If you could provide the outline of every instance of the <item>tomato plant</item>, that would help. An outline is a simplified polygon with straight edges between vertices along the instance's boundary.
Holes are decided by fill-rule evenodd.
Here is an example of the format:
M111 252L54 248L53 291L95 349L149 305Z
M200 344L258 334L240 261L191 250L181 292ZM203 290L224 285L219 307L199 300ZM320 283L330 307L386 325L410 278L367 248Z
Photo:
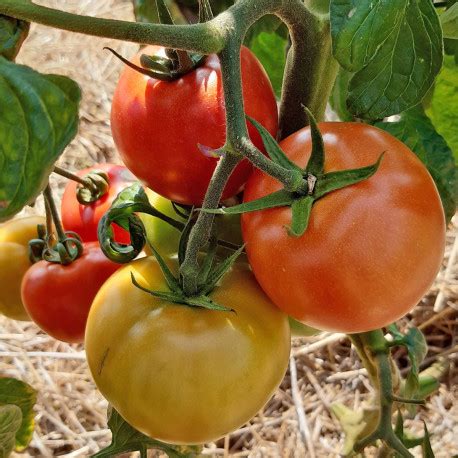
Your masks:
M37 237L37 225L46 223L44 217L32 216L31 217L19 218L0 225L0 277L2 286L0 289L0 313L10 318L18 320L30 320L29 316L26 311L22 302L21 295L21 283L24 275L31 265L28 252L28 241Z
M69 181L66 187L62 198L61 209L62 220L65 230L75 232L79 234L83 241L88 242L97 241L97 229L99 221L102 216L109 208L119 192L132 182L133 178L128 169L120 165L110 164L98 164L78 172L78 176L83 177L89 173L99 170L107 174L109 184L106 193L94 202L89 204L83 204L78 201L77 196L77 187L82 186L74 181ZM120 243L128 243L130 239L128 233L117 225L114 226L115 238Z
M197 444L215 440L249 420L267 401L281 382L288 363L290 344L290 333L287 317L275 308L259 287L246 265L238 264L224 276L221 285L209 296L214 300L233 308L235 312L214 311L169 303L153 297L133 285L131 279L132 273L142 285L155 290L167 291L167 284L155 258L144 258L124 267L106 282L96 297L89 315L85 340L85 347L91 372L99 389L119 413L137 429L154 438L177 444Z
M222 89L220 64L216 55L210 55L197 69L172 82L160 81L141 74L130 68L126 68L121 76L113 98L111 121L113 137L127 167L152 190L174 201L189 205L201 205L209 182L218 161L217 157L209 157L199 150L199 145L216 149L223 146L225 137L225 114ZM241 62L245 107L247 114L257 119L275 136L277 129L277 106L270 82L262 67L253 54L246 47L241 48ZM225 199L234 195L239 191L253 169L247 160L239 164L226 185L222 198ZM135 57L134 62L140 63L140 54L147 54L165 56L165 49L156 47L146 47ZM257 147L263 146L259 136L252 127L249 133Z
M291 224L291 209L287 207L276 208L243 214L242 229L249 260L258 281L277 306L297 319L320 329L351 333L368 331L388 325L411 310L431 286L441 264L445 242L445 218L439 195L432 179L425 167L407 147L389 134L377 128L362 123L320 123L320 129L323 136L326 156L325 171L336 171L364 166L376 160L380 153L385 152L380 167L370 179L329 194L318 201L312 209L309 226L301 237L291 237L285 229ZM310 128L305 128L283 140L280 145L290 160L302 167L306 165L311 153ZM281 186L279 182L256 170L246 185L244 200L249 201L279 190Z
M104 282L118 269L119 265L109 260L104 256L97 243L89 242L84 245L83 255L68 265L64 265L40 261L32 266L26 273L23 279L21 288L23 302L30 317L42 330L56 339L68 342L83 342L86 321L91 304L96 294Z

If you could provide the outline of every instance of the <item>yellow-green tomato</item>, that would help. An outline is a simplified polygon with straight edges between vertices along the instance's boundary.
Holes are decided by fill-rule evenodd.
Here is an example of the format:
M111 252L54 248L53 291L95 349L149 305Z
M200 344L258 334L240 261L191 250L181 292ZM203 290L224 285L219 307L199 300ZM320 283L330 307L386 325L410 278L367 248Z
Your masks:
M264 406L279 385L286 371L290 350L290 330L287 317L274 306L260 288L246 264L236 264L223 278L219 287L210 294L211 299L236 311L235 312L213 311L206 309L173 304L158 299L132 285L131 272L142 286L152 290L169 291L155 258L147 257L136 261L119 270L103 286L93 302L87 323L85 345L89 366L99 390L128 423L149 436L172 444L198 444L216 440L247 422ZM170 261L170 266L177 270L177 264Z
M23 305L21 297L21 283L24 275L31 265L28 255L28 248L17 243L9 242L2 242L0 245L0 313L11 319L26 321L30 319Z
M37 238L37 225L41 224L45 225L45 218L41 216L32 216L11 220L1 225L0 226L0 242L13 242L27 247L29 240Z
M166 222L157 217L152 216L144 213L139 213L139 216L145 227L146 231L146 235L149 242L163 256L169 255L178 252L179 242L181 232ZM176 220L184 223L186 221L176 213L172 205L172 202L147 188L145 190L151 205L164 214ZM145 246L146 251L148 252L149 247Z
M291 317L288 317L291 331L291 337L308 337L317 335L323 332L315 328L309 326Z

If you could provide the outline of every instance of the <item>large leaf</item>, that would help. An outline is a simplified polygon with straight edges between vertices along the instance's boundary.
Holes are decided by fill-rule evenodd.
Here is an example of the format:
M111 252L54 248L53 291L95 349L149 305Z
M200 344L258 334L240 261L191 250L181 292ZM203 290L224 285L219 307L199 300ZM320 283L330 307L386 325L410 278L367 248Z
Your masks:
M28 444L32 437L34 425L34 416L33 407L36 401L36 391L26 383L12 378L0 378L0 406L13 405L17 406L21 411L21 421L20 426L15 434L15 448L19 451L23 450Z
M455 212L458 193L458 180L456 167L452 152L442 136L436 131L430 120L419 106L402 114L399 121L395 122L382 122L376 123L376 126L389 132L404 143L419 157L429 170L435 181L441 197L447 219L449 221Z
M454 61L453 56L445 56L444 61L444 65L435 83L433 96L430 102L430 107L427 112L437 130L445 139L452 150L455 157L458 161L458 130L457 126L458 100L458 66Z
M0 458L7 458L13 450L15 445L15 438L18 430L19 430L22 420L22 416L21 409L15 405L5 405L0 407Z
M454 3L451 7L441 14L440 18L442 26L444 38L458 40L458 3Z
M372 119L378 119L404 111L418 104L431 86L441 67L443 50L442 33L438 17L430 0L331 0L331 28L334 56L345 69L355 73L350 82L348 104L350 111L357 117Z
M171 458L190 458L196 456L199 450L198 447L177 446L168 444L152 439L138 431L125 421L115 409L110 408L109 414L108 425L112 433L112 441L109 446L92 456L92 458L110 458L119 454L128 452L139 451L142 458L146 458L148 449L156 449L166 453Z
M0 56L0 221L10 218L28 204L32 202L45 187L56 160L76 134L78 123L78 109L80 98L80 90L77 84L69 78L56 75L43 75L25 66L17 65Z

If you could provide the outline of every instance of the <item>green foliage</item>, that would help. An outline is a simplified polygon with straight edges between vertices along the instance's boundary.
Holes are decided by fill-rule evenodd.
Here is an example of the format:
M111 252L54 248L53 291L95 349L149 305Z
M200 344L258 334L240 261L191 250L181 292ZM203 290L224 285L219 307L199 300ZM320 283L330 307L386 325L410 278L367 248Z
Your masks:
M443 13L442 13L440 17L443 33L444 38L458 40L458 3L455 3L448 9Z
M134 12L135 16L137 22L144 22L157 23L159 22L159 18L155 0L132 0L134 8Z
M22 421L22 416L21 409L15 405L8 404L4 406L0 406L0 458L7 458L13 450L15 445L15 438Z
M0 114L0 195L0 222L9 219L26 205L30 204L45 187L56 160L76 134L78 125L78 110L80 98L80 90L77 84L68 78L56 75L43 75L26 66L18 65L0 57L0 99L2 103Z
M336 112L340 120L349 122L354 121L354 117L348 109L347 105L348 93L348 88L352 73L340 68L332 90L331 96L329 101L333 110Z
M190 458L196 456L199 451L199 447L177 446L171 445L152 439L138 431L125 421L116 410L110 407L108 415L108 425L112 433L112 441L109 446L92 456L92 458L109 458L123 453L139 451L141 458L147 458L147 449L154 449L159 450L167 454L171 458Z
M430 120L425 114L421 107L417 107L402 113L399 121L393 122L379 122L374 125L387 131L399 139L409 147L420 159L425 164L435 181L441 197L447 219L449 221L455 212L458 193L458 180L455 162L451 150L441 135L437 133L433 125Z
M444 61L444 65L435 82L434 91L429 108L427 112L439 134L443 136L450 147L456 160L458 160L458 130L457 126L458 108L458 67L451 56L445 56ZM458 44L458 39L454 41Z
M378 0L331 0L331 28L334 56L345 70L355 73L349 84L348 109L357 117L369 119L378 119L404 111L418 104L431 86L442 65L442 34L438 16L430 0L401 0L394 2Z
M1 422L8 418L15 422L19 421L19 425L14 428L14 448L18 451L23 450L28 444L32 437L34 425L34 416L33 407L36 401L36 391L26 383L12 378L0 378L0 406L7 407L12 405L19 409L20 419L14 409L0 410L0 449L5 446L3 440L4 434L8 435L13 432L13 428L5 430L8 427Z
M0 16L0 55L10 60L14 60L22 44L29 32L30 24L27 22L1 15Z

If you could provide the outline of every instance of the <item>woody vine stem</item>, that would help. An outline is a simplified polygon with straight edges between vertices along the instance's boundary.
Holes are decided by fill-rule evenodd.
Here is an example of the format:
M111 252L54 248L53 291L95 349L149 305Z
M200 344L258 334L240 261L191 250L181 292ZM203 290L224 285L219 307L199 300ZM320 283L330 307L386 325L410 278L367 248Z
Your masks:
M243 106L240 64L240 50L245 34L251 25L266 14L275 14L286 24L290 32L291 44L287 59L280 109L280 139L308 124L301 105L306 105L318 120L323 117L325 106L337 72L337 65L331 55L331 45L328 14L329 0L240 0L227 10L206 23L190 25L176 25L148 24L98 18L73 14L37 5L28 0L0 0L0 14L61 29L90 35L146 44L153 44L205 54L217 53L220 58L226 110L226 141L219 151L221 158L208 188L203 207L209 209L217 207L227 180L238 163L244 158L250 160L254 165L281 182L288 191L295 191L303 184L303 177L299 172L288 170L268 159L253 145L248 136ZM356 446L360 450L380 438L401 455L407 457L411 455L398 438L394 435L391 424L392 404L396 401L392 392L393 386L389 350L381 330L352 336L352 340L366 365L371 379L380 392L380 419L378 428L369 436L361 440ZM185 292L190 295L196 292L199 268L198 252L208 241L214 216L209 213L200 212L189 238L185 259L181 266Z

